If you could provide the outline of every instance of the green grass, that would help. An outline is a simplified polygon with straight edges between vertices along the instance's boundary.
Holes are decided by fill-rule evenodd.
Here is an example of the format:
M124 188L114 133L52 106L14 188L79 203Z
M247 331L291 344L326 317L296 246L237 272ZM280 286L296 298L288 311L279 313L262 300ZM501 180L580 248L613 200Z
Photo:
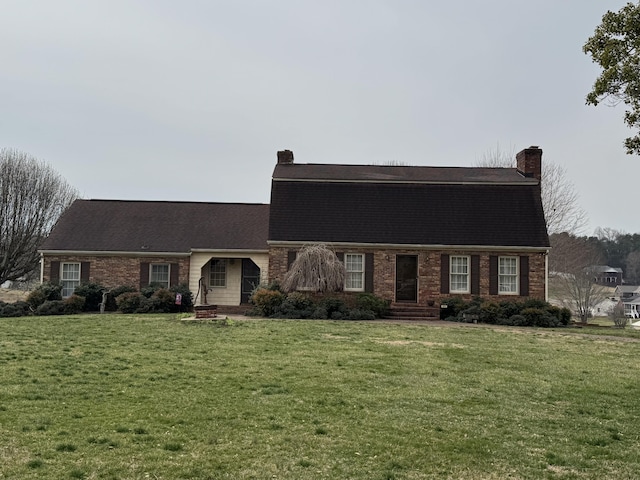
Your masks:
M529 478L568 479L636 478L640 468L640 418L638 407L640 344L636 338L607 338L589 333L605 333L601 328L557 331L352 322L256 320L231 322L227 325L182 322L174 316L88 316L0 319L0 478L97 479L475 479ZM636 335L618 330L617 335Z

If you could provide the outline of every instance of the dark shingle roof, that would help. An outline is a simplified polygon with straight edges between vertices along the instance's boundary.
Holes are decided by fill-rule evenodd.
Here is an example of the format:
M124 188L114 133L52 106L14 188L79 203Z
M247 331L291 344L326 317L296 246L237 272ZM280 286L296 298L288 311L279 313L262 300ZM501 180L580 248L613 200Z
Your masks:
M506 184L538 184L537 179L525 177L514 168L455 167L407 166L346 165L332 164L277 164L272 178L280 180L372 182L381 183L387 182L416 183L483 183Z
M538 182L534 179L522 177L515 169L418 167L386 167L294 164L276 166L272 186L269 241L374 243L391 244L549 247Z
M269 204L243 204L143 201L93 200L76 200L60 219L49 236L41 246L41 250L145 252L188 252L192 249L238 249L267 250Z

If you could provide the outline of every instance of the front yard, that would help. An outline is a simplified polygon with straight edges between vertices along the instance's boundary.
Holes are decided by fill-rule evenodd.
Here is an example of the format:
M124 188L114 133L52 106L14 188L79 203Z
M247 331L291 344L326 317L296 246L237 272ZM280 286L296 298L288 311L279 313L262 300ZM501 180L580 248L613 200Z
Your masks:
M638 370L640 366L640 343L635 333L617 332L622 338L589 335L590 329L554 331L516 328L394 324L379 322L241 320L222 323L188 323L173 315L83 315L79 316L0 319L0 478L191 479L371 479L634 478L640 470L640 419L637 414Z

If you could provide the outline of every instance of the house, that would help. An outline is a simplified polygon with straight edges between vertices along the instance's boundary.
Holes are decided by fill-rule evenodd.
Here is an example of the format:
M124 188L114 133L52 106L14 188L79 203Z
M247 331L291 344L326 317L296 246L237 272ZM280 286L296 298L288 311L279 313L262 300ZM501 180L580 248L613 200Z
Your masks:
M267 281L268 253L267 239L269 212L269 205L255 204L137 201L98 200L76 200L60 219L41 247L41 277L43 281L59 281L63 286L63 296L71 295L75 287L84 282L95 282L109 287L125 285L141 288L154 282L169 287L183 283L188 285L194 295L199 294L198 302L206 302L233 305L247 303L249 295L256 285Z
M547 298L547 259L549 244L540 193L542 149L530 147L517 154L517 168L390 166L294 163L292 151L280 151L273 174L270 205L244 204L79 200L64 214L42 247L42 280L61 281L67 295L82 281L98 282L108 286L127 284L141 286L150 282L187 283L192 292L203 292L196 301L232 307L246 303L250 291L260 282L282 281L299 248L310 243L328 243L343 261L347 271L344 295L368 291L398 304L435 305L453 295L502 299Z
M319 242L331 244L344 260L347 271L346 291L367 291L396 302L413 302L421 304L453 295L493 297L497 299L530 297L546 299L547 256L549 244L540 196L541 149L532 147L517 154L518 168L474 168L295 164L291 152L281 152L272 179L269 231L269 275L272 280L282 280L298 249L306 243Z
M594 279L597 284L611 287L615 287L623 284L622 276L623 272L621 268L617 268L611 267L607 265L596 265L591 268L595 276Z
M617 299L622 300L633 297L640 294L640 286L634 285L618 285L615 289L614 294Z
M626 298L620 301L623 303L625 316L629 318L638 319L640 318L640 295L634 295L634 296Z

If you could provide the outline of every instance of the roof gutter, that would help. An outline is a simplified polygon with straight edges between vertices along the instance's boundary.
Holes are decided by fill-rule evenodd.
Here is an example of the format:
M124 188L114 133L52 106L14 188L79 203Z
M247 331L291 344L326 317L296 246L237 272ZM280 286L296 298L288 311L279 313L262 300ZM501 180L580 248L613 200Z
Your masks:
M142 252L138 251L94 251L72 250L38 250L41 256L50 255L65 255L88 256L126 256L149 257L165 256L180 257L187 257L191 256L191 252L152 252L146 251Z
M409 249L432 250L473 250L496 251L513 251L547 253L551 247L513 246L470 245L431 244L433 245L417 244L398 244L376 243L337 242L299 241L268 241L268 244L273 247L281 246L285 247L290 246L300 246L312 244L323 243L332 247L353 248L372 248Z

